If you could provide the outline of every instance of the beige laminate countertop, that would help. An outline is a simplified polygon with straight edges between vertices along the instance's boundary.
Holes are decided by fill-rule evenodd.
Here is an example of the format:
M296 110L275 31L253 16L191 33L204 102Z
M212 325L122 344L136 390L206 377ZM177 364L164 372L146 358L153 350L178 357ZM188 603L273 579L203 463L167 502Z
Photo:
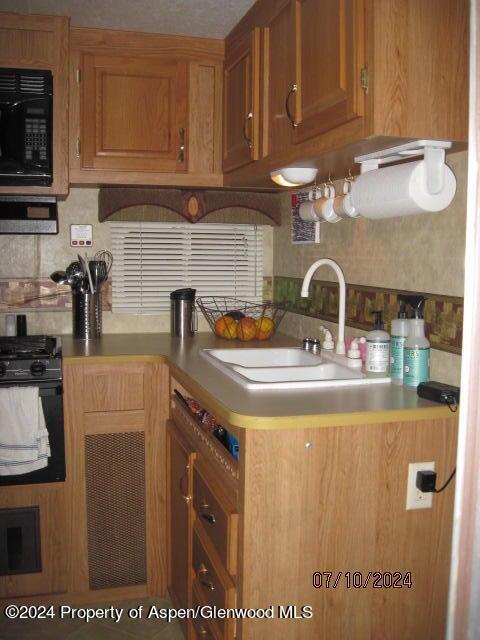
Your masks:
M161 360L168 363L175 378L189 389L204 406L218 417L235 426L246 428L268 429L334 426L407 420L416 420L451 416L447 407L418 398L416 391L402 386L387 384L336 389L249 391L241 387L215 367L209 364L200 356L199 351L206 348L238 348L284 346L299 346L299 341L281 334L266 342L243 343L236 341L230 342L216 338L212 333L199 333L188 339L172 338L169 334L107 334L96 340L88 341L76 340L69 336L62 336L63 365L86 363L97 364L119 361L139 360Z

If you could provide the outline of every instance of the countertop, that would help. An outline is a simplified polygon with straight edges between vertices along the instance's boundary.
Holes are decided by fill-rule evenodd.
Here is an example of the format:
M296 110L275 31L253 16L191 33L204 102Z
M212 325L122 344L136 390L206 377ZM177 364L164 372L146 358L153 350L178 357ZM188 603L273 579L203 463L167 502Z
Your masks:
M263 429L319 427L438 418L452 416L448 407L419 398L415 390L400 385L384 384L369 386L332 389L251 391L244 389L200 356L199 351L206 348L237 348L287 346L299 346L299 341L279 333L269 341L245 343L218 339L211 333L197 333L194 337L186 339L172 338L168 333L153 334L107 334L97 340L85 341L74 339L70 336L62 336L63 365L87 363L98 364L116 361L163 361L168 363L175 378L189 389L196 399L219 418L237 427Z

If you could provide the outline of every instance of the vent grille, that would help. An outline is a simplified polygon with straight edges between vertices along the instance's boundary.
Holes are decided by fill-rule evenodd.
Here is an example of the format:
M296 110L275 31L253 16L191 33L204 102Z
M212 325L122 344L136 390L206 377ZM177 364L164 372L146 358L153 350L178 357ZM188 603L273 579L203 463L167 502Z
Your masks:
M147 579L146 566L146 517L145 494L145 445L144 434L140 432L132 433L104 434L86 435L86 477L87 499L89 584L92 590L107 588L145 584Z
M0 92L13 94L17 95L22 94L38 95L40 96L52 93L53 79L52 71L10 69L4 68L0 70Z
M0 71L0 92L5 92L16 93L16 78L14 73L11 73Z

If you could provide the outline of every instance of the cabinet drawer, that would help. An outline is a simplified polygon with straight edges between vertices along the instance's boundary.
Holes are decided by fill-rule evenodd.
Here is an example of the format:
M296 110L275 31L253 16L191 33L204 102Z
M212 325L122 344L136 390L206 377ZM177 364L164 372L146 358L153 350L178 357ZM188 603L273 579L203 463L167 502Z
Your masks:
M220 608L231 608L235 606L235 587L232 581L223 568L213 559L213 555L207 552L208 542L202 540L202 535L196 525L193 532L193 546L192 561L194 577L194 584L198 594L203 603ZM224 637L231 637L231 631L234 621L231 619L218 619L217 624Z
M193 636L195 640L221 640L221 636L214 621L201 618L195 618L191 620L191 624L193 631ZM194 585L192 592L192 608L195 609L202 606L203 602L198 592L198 586Z
M132 366L93 365L84 368L84 404L86 413L108 411L130 411L144 409L144 367Z
M193 496L193 504L196 514L216 551L225 567L232 576L236 576L237 566L237 546L238 524L238 514L225 497L221 497L209 484L201 467L196 463L194 467Z

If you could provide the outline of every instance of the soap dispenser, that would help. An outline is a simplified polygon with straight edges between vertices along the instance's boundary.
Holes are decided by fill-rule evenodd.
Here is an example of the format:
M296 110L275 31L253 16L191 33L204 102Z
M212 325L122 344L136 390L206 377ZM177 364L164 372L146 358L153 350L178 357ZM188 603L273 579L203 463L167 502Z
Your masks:
M430 344L424 333L424 325L423 312L425 300L422 296L413 296L409 301L414 310L414 317L408 321L409 326L408 331L408 336L405 341L404 348L404 384L408 386L417 387L422 382L427 382L430 378Z
M368 333L366 337L367 344L366 353L366 363L365 367L368 376L375 377L384 377L388 374L389 366L390 336L384 329L384 325L382 317L383 312L379 310L372 313L375 317L374 330Z

